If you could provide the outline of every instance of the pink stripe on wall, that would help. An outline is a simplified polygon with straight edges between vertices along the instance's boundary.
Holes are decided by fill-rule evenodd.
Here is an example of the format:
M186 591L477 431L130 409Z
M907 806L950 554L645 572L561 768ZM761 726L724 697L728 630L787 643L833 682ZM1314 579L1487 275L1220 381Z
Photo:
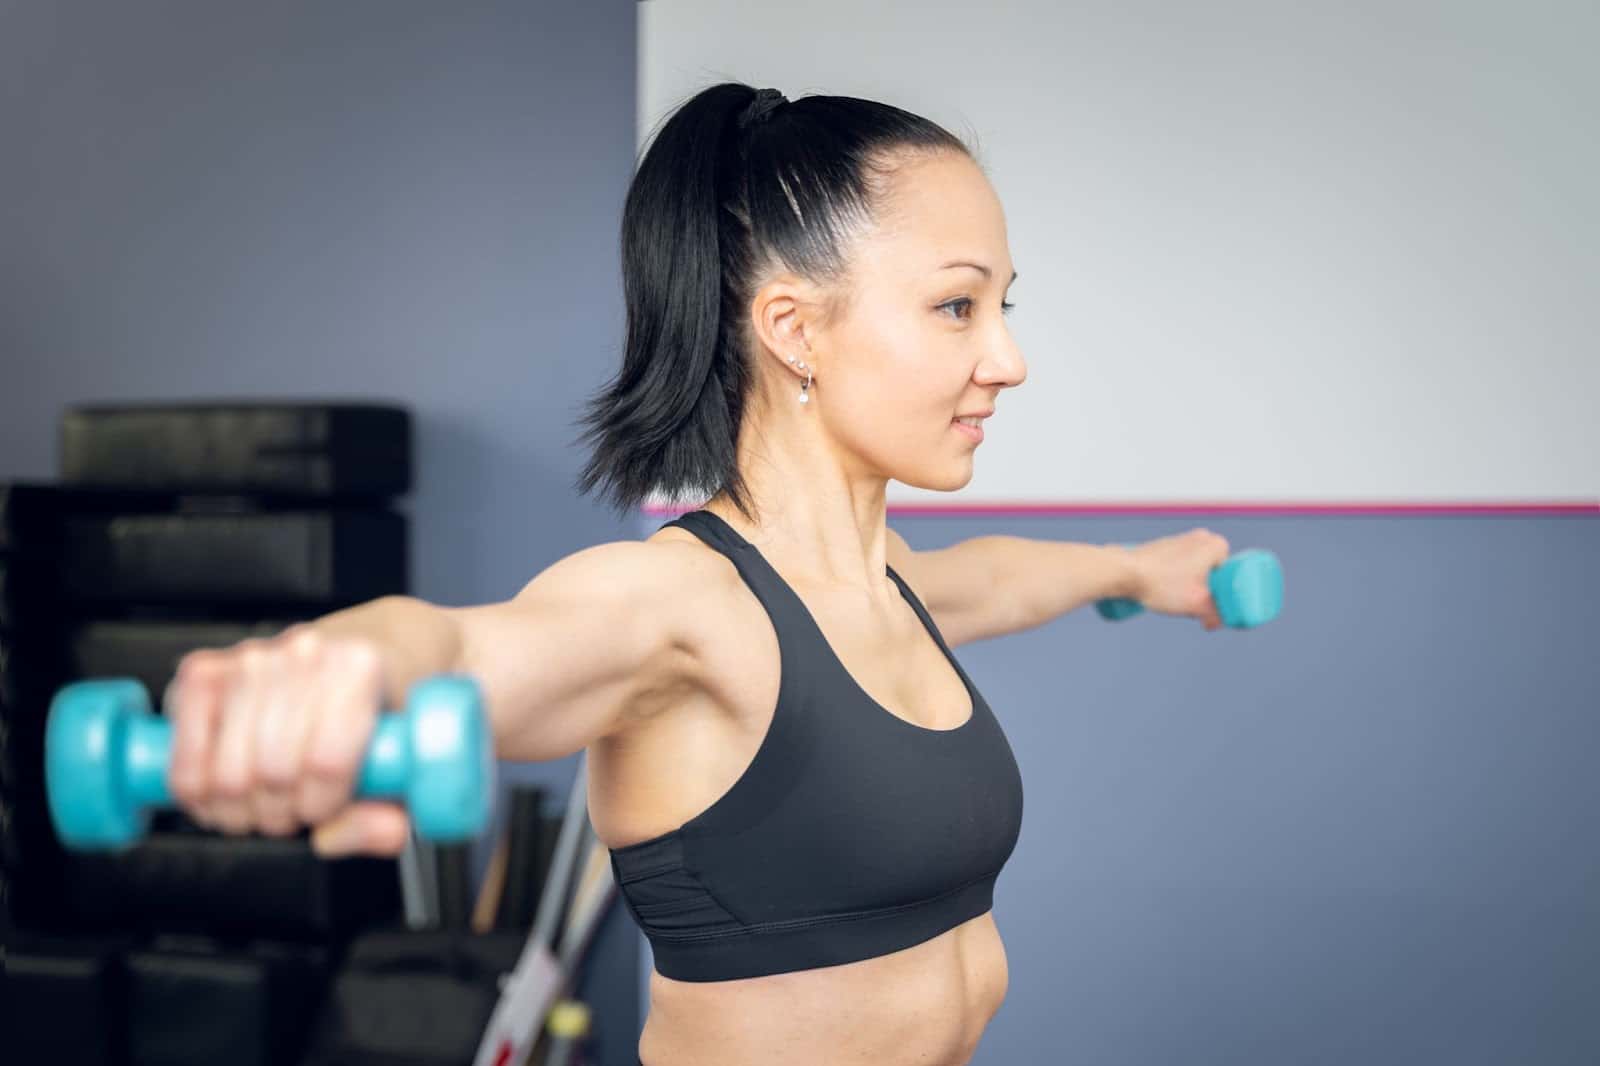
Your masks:
M1570 515L1600 516L1600 501L1510 501L1415 502L1393 501L1264 502L1188 501L1146 502L982 502L939 504L889 504L887 509L890 516L977 516L1000 517L1029 516L1112 516L1177 514L1231 516L1481 516L1511 515L1515 516ZM693 507L647 505L640 509L649 516L676 517Z

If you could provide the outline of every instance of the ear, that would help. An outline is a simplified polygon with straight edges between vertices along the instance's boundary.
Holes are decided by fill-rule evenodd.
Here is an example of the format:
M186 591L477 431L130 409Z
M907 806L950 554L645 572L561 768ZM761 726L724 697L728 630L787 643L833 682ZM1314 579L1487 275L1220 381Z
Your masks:
M751 311L754 336L761 347L792 373L803 378L806 372L797 368L804 362L812 375L816 375L814 340L818 335L822 305L815 287L800 279L784 274L762 285L752 297Z

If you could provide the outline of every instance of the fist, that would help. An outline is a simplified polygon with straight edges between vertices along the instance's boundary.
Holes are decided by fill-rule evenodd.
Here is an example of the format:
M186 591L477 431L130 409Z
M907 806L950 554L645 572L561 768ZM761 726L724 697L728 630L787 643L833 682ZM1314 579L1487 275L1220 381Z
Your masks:
M1198 528L1184 533L1149 541L1129 549L1134 557L1140 588L1137 598L1147 609L1160 613L1197 618L1208 632L1222 627L1222 622L1210 590L1209 579L1210 572L1226 561L1230 551L1227 539L1206 529Z
M162 701L173 726L173 752L168 783L175 803L198 824L230 834L256 832L285 837L312 825L312 843L318 854L397 854L407 842L409 823L403 807L383 801L352 801L356 780L381 709L384 690L381 650L366 638L329 636L304 623L271 638L251 638L226 648L197 650L183 657Z

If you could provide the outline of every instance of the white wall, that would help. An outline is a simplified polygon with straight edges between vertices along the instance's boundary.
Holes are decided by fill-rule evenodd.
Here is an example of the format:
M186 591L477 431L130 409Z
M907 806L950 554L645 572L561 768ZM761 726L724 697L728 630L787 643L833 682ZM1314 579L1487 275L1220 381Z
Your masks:
M1016 280L1011 325L1029 362L1029 381L1001 396L971 483L954 496L892 485L890 502L1103 501L1475 501L1600 499L1600 206L1599 6L1592 3L1452 4L1405 0L1376 5L998 0L986 2L752 4L738 0L654 0L639 5L639 139L690 93L727 77L786 92L871 96L919 112L976 141L1006 209Z

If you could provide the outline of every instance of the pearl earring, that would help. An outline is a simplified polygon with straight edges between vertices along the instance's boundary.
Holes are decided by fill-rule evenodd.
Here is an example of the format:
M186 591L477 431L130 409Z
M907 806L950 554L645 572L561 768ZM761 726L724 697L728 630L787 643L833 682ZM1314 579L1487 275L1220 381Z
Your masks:
M799 402L803 404L810 402L808 392L811 381L811 372L807 368L807 377L803 385L802 390L799 396ZM800 368L806 368L806 364L802 362L798 364Z

